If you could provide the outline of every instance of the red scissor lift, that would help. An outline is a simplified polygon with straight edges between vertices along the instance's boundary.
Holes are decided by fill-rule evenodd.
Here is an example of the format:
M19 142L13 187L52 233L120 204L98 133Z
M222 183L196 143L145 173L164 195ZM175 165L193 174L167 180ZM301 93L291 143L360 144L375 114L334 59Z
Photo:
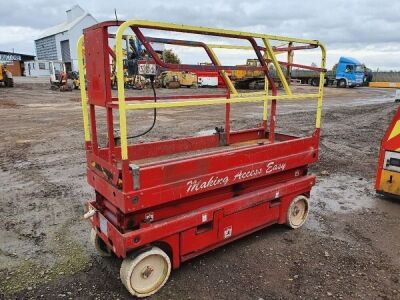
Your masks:
M209 28L143 21L112 22L101 23L86 29L78 44L87 159L87 176L89 184L95 189L95 200L89 201L86 216L92 224L92 240L101 255L113 255L124 259L121 268L121 279L131 294L141 297L155 293L167 280L172 268L178 268L182 262L272 224L286 224L293 228L299 228L304 222L308 214L308 200L311 188L315 183L315 176L307 174L308 165L317 161L323 85L322 79L317 94L292 94L279 65L295 66L320 72L323 79L325 68L325 50L319 42ZM194 71L219 71L227 87L225 94L208 94L159 96L156 103L152 97L143 96L125 97L123 86L123 73L118 75L118 98L112 95L110 79L110 64L113 59L122 70L122 51L117 50L125 30L130 28L146 49L152 61L164 69ZM126 122L126 110L153 109L208 105L226 105L225 130L219 130L214 134L132 144L127 145ZM153 50L149 41L156 39L143 36L143 29L211 35L248 41L260 61L262 67L234 66L221 66L213 50L205 44L199 42L165 39L160 42L204 48L214 65L178 65L164 63ZM298 99L318 98L316 128L310 136L300 138L275 132L276 101ZM231 104L256 101L264 102L264 121L258 126L249 130L231 131L229 121ZM271 95L266 91L244 94L237 93L224 71L243 68L264 70ZM290 52L320 47L322 51L321 68L276 61L275 50L269 43L273 40L287 42L289 46L277 50ZM107 146L100 148L97 137L96 114L100 109L105 110L108 140ZM284 83L285 95L278 95L276 87L268 71L268 64L273 64ZM118 110L121 134L121 147L115 144L113 110ZM116 54L110 46L111 39L116 39ZM269 122L266 117L268 101L270 105ZM112 27L117 27L117 34L110 33Z

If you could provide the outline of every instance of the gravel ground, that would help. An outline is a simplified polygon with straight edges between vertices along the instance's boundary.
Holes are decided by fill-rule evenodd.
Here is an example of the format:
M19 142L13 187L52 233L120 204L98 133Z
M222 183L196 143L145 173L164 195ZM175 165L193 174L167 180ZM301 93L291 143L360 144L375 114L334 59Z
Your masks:
M173 272L167 285L150 299L400 299L400 203L376 196L373 188L377 157L380 141L397 107L393 100L394 90L361 88L351 89L327 88L324 107L320 160L310 171L318 175L318 182L312 193L311 214L305 226L296 232L283 226L272 226L183 264L179 270ZM34 298L57 299L129 299L130 295L121 284L119 277L120 260L99 258L89 243L89 226L82 218L82 204L94 194L86 181L79 91L61 93L50 90L45 79L16 78L16 86L12 89L0 88L1 149L0 170L0 299L29 299ZM156 128L146 136L146 140L197 134L221 125L223 120L223 108L202 108L160 110ZM315 102L282 102L278 110L278 131L303 135L313 128ZM260 104L235 105L232 115L234 129L254 126L261 118ZM151 112L142 115L132 114L130 120L141 124L136 130L146 128L151 120ZM296 91L310 91L312 87L296 87ZM99 116L99 133L104 125Z

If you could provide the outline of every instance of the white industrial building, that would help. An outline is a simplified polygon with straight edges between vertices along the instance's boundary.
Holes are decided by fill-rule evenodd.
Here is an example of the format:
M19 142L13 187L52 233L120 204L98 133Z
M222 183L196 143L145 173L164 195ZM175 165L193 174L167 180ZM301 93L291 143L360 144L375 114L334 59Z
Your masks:
M77 58L77 43L79 38L82 34L84 29L97 23L97 20L89 13L82 9L79 5L75 5L70 9L66 11L67 17L66 21L56 26L49 28L38 37L35 41L36 54L37 62L35 66L39 66L39 63L43 62L45 66L48 65L48 61L62 61L65 63L67 71L78 71ZM35 71L31 76L43 76L43 68L37 75Z

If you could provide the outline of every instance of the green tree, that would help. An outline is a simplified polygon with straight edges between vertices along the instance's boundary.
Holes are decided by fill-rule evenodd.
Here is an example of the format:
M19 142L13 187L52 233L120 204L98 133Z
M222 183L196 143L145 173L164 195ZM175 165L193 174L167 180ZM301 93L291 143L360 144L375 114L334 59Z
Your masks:
M173 49L165 49L163 53L163 58L166 63L178 64L182 63L181 62L178 56L171 50Z

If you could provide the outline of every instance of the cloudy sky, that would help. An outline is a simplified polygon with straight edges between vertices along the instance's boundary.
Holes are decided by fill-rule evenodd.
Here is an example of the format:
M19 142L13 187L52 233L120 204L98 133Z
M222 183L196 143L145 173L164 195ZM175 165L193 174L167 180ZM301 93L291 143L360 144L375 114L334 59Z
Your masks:
M78 4L93 15L99 21L114 19L114 8L116 8L120 19L147 19L241 30L314 39L318 39L325 43L328 49L328 67L332 66L340 56L353 56L373 69L388 70L400 70L400 1L380 0L337 0L333 1L305 0L301 1L281 0L223 1L217 0L187 1L180 0L164 1L131 1L127 0L111 1L90 0L78 1L12 0L1 6L0 15L0 50L27 53L34 53L34 39L47 28L62 22L66 19L65 11L73 5Z

